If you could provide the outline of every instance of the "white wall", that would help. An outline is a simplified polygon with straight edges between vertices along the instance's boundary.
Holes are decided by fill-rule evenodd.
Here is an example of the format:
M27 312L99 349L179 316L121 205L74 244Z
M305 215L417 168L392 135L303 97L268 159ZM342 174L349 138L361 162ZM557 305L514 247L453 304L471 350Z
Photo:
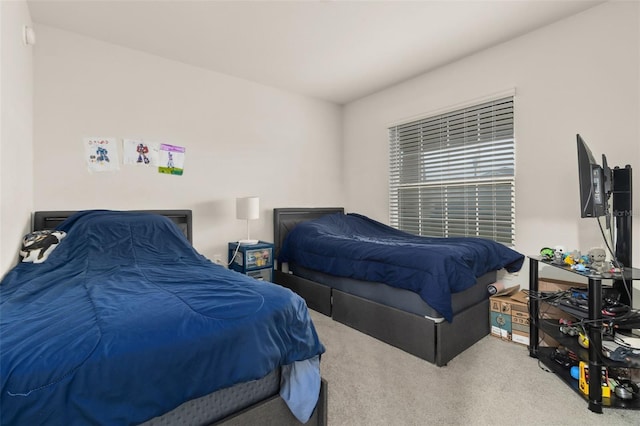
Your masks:
M596 154L606 152L610 164L640 164L639 140L640 54L639 4L632 2L608 3L345 106L343 114L340 107L101 42L44 26L37 26L38 42L35 48L35 170L31 173L31 117L30 48L13 43L17 33L11 29L30 19L24 2L0 2L2 14L2 97L1 202L0 273L15 260L16 243L27 228L29 212L37 209L130 208L193 208L195 213L195 246L207 256L224 252L225 242L243 237L245 225L234 217L235 196L261 195L263 217L252 225L252 236L271 239L271 207L341 205L383 221L388 221L387 128L389 124L516 87L517 185L517 249L528 254L537 252L541 246L560 244L583 248L599 243L595 222L578 218L574 137L580 131ZM187 146L185 176L173 177L123 166L119 173L89 174L84 164L81 141L84 136L135 137ZM19 104L22 111L9 121L7 105ZM640 248L636 247L634 265L639 265Z
M39 24L35 58L35 122L34 166L35 210L104 208L121 209L189 208L194 210L194 245L204 256L226 255L226 242L246 238L246 222L235 219L235 197L255 195L261 198L261 218L251 223L251 237L272 241L272 207L340 205L344 204L341 140L341 106L308 98L113 45ZM84 159L83 138L91 136L134 138L186 146L184 176L162 175L151 169L122 165L119 172L88 173Z
M577 175L576 132L583 136L596 156L606 153L610 166L630 164L635 167L634 188L640 188L640 74L639 67L640 49L639 4L635 2L614 2L605 4L436 70L345 106L344 121L345 156L348 210L360 212L388 223L388 150L387 129L389 124L515 88L516 168L516 249L525 254L537 254L542 247L562 244L568 248L585 250L602 244L595 219L580 219ZM640 267L640 220L636 219L634 265ZM528 286L526 268L516 280L524 287ZM640 190L636 189L634 200L636 211L640 208Z
M22 38L24 25L32 26L27 4L23 1L1 2L0 3L0 127L0 278L18 260L18 251L22 237L30 228L30 214L33 208L33 166L32 155L33 133L33 47L24 44Z

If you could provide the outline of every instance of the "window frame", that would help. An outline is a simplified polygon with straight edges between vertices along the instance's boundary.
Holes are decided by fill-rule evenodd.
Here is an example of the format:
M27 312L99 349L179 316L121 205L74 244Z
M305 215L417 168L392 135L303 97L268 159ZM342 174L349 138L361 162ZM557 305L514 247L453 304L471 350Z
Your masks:
M515 97L513 92L469 104L465 106L425 116L389 126L389 213L391 226L418 235L441 237L467 236L489 238L510 246L515 246Z

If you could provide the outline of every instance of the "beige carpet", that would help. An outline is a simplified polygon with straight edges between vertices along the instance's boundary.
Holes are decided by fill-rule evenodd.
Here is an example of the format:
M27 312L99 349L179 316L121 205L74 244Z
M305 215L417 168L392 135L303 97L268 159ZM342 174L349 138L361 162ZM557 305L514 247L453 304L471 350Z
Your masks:
M488 336L454 359L446 367L438 367L312 311L312 317L320 337L327 350L322 359L321 368L323 376L329 383L328 421L330 426L355 425L528 425L640 425L640 411L613 409L605 409L604 414L595 414L588 410L586 401L569 388L558 378L540 368L536 359L530 358L526 347Z

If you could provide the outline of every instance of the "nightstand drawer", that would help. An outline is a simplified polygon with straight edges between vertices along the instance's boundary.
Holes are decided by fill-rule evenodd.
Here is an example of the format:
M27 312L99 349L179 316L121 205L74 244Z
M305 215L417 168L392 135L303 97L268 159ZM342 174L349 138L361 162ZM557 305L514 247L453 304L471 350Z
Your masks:
M250 245L240 245L236 242L230 242L228 245L228 256L229 268L236 271L262 280L271 281L273 272L274 260L274 245L268 242L260 241L259 243Z
M240 249L233 259L233 263L248 270L252 269L269 267L273 267L273 249L269 247L270 248L246 249L243 254Z
M274 271L270 268L264 268L256 270L248 271L245 274L255 279L272 282L272 271Z

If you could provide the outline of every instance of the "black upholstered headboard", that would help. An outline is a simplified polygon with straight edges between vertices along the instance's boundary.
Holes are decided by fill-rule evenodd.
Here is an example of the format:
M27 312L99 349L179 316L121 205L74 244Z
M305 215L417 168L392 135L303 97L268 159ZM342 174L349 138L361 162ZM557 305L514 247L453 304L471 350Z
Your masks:
M32 228L33 231L42 230L50 230L55 228L66 219L78 211L37 211L33 213ZM187 238L189 242L193 243L192 238L192 210L133 210L136 212L143 212L161 215L167 217L177 225Z
M283 242L286 236L298 223L319 218L329 214L340 213L344 213L344 208L340 207L312 208L274 208L274 234L275 258L277 258Z

